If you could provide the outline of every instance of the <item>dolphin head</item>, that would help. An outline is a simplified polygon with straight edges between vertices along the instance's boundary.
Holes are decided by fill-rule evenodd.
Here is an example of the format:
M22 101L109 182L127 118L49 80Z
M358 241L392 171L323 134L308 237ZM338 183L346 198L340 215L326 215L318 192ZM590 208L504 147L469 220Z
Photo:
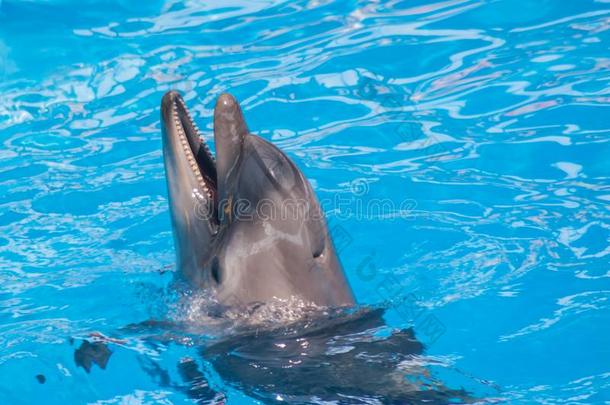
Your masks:
M310 184L293 162L274 145L248 131L239 103L230 94L223 94L218 98L214 112L215 159L194 123L182 98L175 92L169 92L163 97L161 112L164 160L179 272L194 285L213 290L221 302L235 301L242 304L296 298L321 306L337 306L352 305L354 300L333 247L320 207Z

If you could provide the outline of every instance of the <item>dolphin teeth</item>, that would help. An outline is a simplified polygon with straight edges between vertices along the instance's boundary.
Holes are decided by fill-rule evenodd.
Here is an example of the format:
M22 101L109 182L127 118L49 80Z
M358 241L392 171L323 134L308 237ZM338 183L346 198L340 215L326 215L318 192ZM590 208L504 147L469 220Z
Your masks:
M173 108L173 112L175 127L179 136L180 142L182 145L188 162L200 188L203 189L206 195L210 200L213 198L212 194L206 184L192 150L186 137L186 133L179 115L178 109L178 105L174 99ZM184 104L183 100L179 99L181 104L186 112L186 115L193 127L194 127L189 113ZM199 136L199 131L197 129L198 134Z
M214 164L216 161L199 128L193 120L191 115L184 101L181 97L175 97L173 104L173 109L172 113L179 140L182 145L188 163L196 179L200 197L207 196L206 204L213 203L215 189L208 183L210 179L204 175L194 152L189 143L193 141L186 136L197 135L199 143L199 148L203 148L208 159ZM187 128L184 126L186 121Z
M215 163L216 160L211 151L204 138L202 133L193 119L190 112L187 107L183 99L181 97L177 99L184 110L189 123L195 131L198 136L199 136L200 144L204 146L204 150L210 159ZM174 104L176 108L174 108L174 113L177 117L178 112L177 111L177 102L178 101L174 100Z

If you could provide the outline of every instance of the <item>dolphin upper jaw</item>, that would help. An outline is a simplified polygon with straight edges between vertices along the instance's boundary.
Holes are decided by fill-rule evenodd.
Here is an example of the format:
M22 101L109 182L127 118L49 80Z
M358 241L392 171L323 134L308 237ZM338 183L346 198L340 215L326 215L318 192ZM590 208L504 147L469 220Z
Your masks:
M245 141L249 131L246 124L239 104L235 98L229 94L225 94L220 95L216 103L214 111L214 136L217 159L218 187L218 191L219 199L224 202L229 200L233 190L229 188L235 184L235 180L238 174L238 169L240 165Z

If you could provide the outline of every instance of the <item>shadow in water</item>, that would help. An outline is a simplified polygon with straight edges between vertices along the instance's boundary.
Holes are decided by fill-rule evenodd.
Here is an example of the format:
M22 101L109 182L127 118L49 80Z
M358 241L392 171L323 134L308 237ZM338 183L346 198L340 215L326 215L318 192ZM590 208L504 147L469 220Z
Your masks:
M265 403L287 403L303 404L332 402L342 404L399 404L422 403L430 404L469 403L479 401L463 389L451 389L430 373L431 360L424 355L424 345L418 341L412 328L400 330L388 328L383 319L384 309L366 309L309 314L300 321L290 323L260 324L232 323L223 318L213 326L226 325L222 337L189 339L187 346L196 348L204 364L203 370L193 357L183 357L177 367L182 382L172 382L171 373L151 358L139 357L141 367L160 386L178 390L198 403L213 404L225 403L228 395L227 386ZM202 331L188 324L163 321L148 321L123 329L144 339L153 346L185 343L184 336L200 337ZM222 380L221 388L210 382L210 376Z
M416 338L412 329L400 330L388 330L382 318L383 310L377 309L318 318L271 330L252 329L244 331L200 350L202 356L213 365L215 371L224 381L251 396L267 403L272 402L307 403L326 401L337 401L341 403L370 403L375 400L385 403L464 403L473 401L464 390L452 390L435 380L426 368L422 356L424 346Z

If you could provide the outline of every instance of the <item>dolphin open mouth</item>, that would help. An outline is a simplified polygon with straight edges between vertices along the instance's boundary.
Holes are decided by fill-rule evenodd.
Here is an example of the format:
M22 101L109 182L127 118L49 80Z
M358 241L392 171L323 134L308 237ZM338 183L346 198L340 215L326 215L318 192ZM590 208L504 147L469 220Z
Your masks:
M218 199L218 182L215 158L192 117L183 99L177 92L172 91L165 94L162 104L163 128L167 142L175 144L174 153L182 153L188 164L197 182L199 192L203 194L196 197L203 198L210 203L213 210L211 217L217 221Z

